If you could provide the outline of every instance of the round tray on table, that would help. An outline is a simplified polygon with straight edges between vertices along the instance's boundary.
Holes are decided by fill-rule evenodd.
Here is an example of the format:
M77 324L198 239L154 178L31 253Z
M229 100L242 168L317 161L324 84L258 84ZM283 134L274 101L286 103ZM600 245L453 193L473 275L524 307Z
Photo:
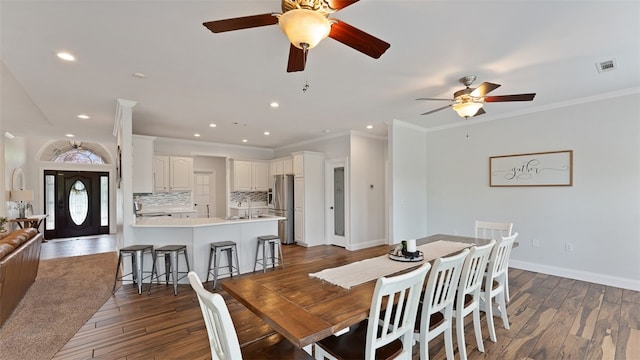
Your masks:
M424 260L424 257L422 252L421 251L417 251L417 255L410 256L402 255L397 255L390 253L388 254L389 258L396 261L409 262L418 262Z

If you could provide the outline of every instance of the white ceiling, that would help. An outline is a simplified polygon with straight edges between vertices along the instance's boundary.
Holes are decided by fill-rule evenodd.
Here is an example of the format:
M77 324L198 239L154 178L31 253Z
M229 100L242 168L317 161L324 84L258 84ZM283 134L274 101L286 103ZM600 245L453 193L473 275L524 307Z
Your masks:
M2 69L1 127L19 136L43 135L57 140L72 132L78 141L115 141L112 134L117 98L135 101L133 130L137 134L188 139L198 132L202 141L238 144L274 148L333 133L354 130L386 135L385 121L398 119L428 128L459 125L465 121L449 109L425 116L419 115L447 103L414 100L419 97L451 98L453 92L462 88L457 79L470 74L478 76L475 86L486 80L503 85L490 95L501 95L537 92L533 102L485 104L486 114L468 121L488 120L634 91L640 87L640 1L439 1L363 0L332 15L391 44L390 49L379 59L373 59L329 38L310 51L305 72L286 73L289 43L277 26L271 26L214 34L201 25L207 21L281 11L279 0L141 1L0 1L0 38ZM615 58L617 69L599 74L595 63ZM79 60L65 64L54 56L60 50L71 51ZM76 114L89 113L91 120L79 120ZM280 103L278 110L268 107L273 100ZM146 74L144 80L131 75L137 72ZM305 94L302 89L306 81L311 86Z

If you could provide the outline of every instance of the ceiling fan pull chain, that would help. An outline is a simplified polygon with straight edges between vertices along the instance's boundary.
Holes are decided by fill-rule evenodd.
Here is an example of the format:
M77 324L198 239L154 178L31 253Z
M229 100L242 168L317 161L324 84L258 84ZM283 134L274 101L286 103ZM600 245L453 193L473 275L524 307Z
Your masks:
M308 44L304 43L302 43L303 57L303 69L306 69L306 60L308 52ZM307 72L305 72L305 83L302 89L302 93L306 93L309 88L308 80L307 76Z

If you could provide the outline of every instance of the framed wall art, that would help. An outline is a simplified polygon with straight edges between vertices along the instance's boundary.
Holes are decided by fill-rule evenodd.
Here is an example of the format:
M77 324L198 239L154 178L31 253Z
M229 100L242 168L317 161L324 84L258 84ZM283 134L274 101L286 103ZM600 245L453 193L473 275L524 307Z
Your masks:
M493 156L489 158L489 179L491 187L534 186L573 186L573 150L558 151L498 156Z

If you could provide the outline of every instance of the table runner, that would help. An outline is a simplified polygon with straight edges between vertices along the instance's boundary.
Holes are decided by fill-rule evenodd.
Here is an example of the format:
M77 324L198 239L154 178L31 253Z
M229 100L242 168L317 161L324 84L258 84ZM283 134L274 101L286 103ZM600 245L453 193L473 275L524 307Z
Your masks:
M424 245L418 246L417 250L422 251L424 256L424 260L416 262L404 262L391 260L387 255L372 258L352 263L338 267L325 269L316 273L310 273L309 276L315 277L346 289L349 289L354 286L419 265L426 261L430 261L456 252L473 245L468 243L440 240Z

